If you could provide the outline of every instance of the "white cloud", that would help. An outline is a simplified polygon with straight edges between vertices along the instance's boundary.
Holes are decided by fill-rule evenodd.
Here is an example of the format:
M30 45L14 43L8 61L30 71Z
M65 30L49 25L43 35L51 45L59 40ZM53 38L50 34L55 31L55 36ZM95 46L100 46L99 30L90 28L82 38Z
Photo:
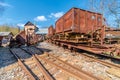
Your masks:
M36 21L47 21L47 18L44 16L37 16L37 17L33 19Z
M3 2L0 2L0 6L7 7L11 7L11 5Z
M24 27L24 24L22 23L18 23L17 26L22 27Z
M55 17L55 18L59 18L65 13L63 12L58 12L56 13L51 13L49 16L50 18Z
M40 25L36 25L36 27L41 28L39 27L43 27Z

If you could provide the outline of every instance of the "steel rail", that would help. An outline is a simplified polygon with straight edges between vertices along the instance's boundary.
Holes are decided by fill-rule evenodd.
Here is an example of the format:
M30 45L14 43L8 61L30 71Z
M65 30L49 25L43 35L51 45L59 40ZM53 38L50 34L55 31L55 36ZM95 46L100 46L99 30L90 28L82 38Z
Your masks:
M40 70L43 74L45 76L46 80L54 80L52 76L51 78L51 76L48 72L43 66L40 61L39 61L37 57L39 55L36 54L34 55L33 56L34 60L36 61L37 65L38 66Z
M55 60L51 61L50 60L40 56L39 55L40 59L41 59L47 63L55 66L70 74L80 79L87 80L103 80L100 78L98 78L87 73L81 70L79 70L73 66L64 62L65 61L60 61L62 60L59 61L60 60L55 58L56 60L55 61L59 60L57 61L62 62L60 63L59 64L59 65L53 62L53 61ZM61 64L65 64L61 66L60 67ZM50 59L54 59L53 57Z
M79 54L81 55L89 58L92 59L92 60L102 64L109 67L119 68L120 70L120 66L119 65L115 65L115 64L103 61L94 57L90 56L86 54Z
M82 72L87 75L94 78L99 79L99 78L92 75L91 74L91 73L86 72L70 64L64 61L63 61L60 59L56 57L52 54L45 53L48 54L46 55L53 57L54 58L67 65L70 66L78 71Z
M11 49L9 49L12 54L14 55L18 62L18 63L25 72L28 76L29 74L30 79L33 80L37 80L35 78L30 72L22 61L19 57L20 56L16 56L18 55Z
M120 68L120 66L119 65L115 65L115 64L103 61L94 57L90 56L86 54L78 54L81 55L91 58L91 59L104 65L110 67ZM69 44L64 43L64 45L66 45L67 47L67 45L77 49L79 49L80 46L76 46ZM92 50L91 53L95 54L94 50L93 52ZM85 48L82 50L86 51L88 50L85 50ZM98 50L97 52L99 52Z
M46 80L54 80L54 79L48 72L39 60L37 56L39 55L33 53L29 53L31 52L25 50L21 48L23 50L29 54L32 55L33 59L37 62L36 63L40 70L43 74L44 75Z

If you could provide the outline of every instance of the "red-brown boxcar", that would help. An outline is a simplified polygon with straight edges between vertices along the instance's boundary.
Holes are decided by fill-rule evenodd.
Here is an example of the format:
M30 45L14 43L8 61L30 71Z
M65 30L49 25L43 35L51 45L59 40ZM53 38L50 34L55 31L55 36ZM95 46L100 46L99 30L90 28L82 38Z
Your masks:
M59 19L56 21L55 27L56 33L67 32L82 33L87 33L97 30L97 29L102 27L103 23L102 25L102 14L88 11L77 8L73 8L71 9Z
M48 28L48 36L51 36L55 34L55 30L52 25Z

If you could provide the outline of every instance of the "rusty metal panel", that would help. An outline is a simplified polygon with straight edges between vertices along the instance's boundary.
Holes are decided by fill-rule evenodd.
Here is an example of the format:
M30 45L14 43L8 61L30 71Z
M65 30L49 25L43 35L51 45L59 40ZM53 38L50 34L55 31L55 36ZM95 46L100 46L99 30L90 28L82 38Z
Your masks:
M55 29L56 33L60 33L63 32L63 26L64 26L63 22L63 18L61 18L56 22L55 27Z
M16 42L23 45L27 42L27 38L25 32L26 31L21 31L16 37Z
M88 34L93 32L99 28L103 27L102 26L102 15L98 13L93 12L84 10L77 8L73 8L71 9L58 20L56 22L56 33L66 32L79 33L83 33Z
M91 32L91 25L92 27L91 22L91 12L90 14L87 10L86 15L86 26L85 30L86 32L84 33L88 33Z
M103 16L101 14L97 14L97 26L100 27L103 25Z
M71 9L71 10L67 12L64 16L64 31L67 31L72 30L73 24L74 24L73 20L74 16L72 15L74 15L73 10L75 9Z
M86 13L87 15L86 11L80 10L79 11L79 15L80 13L79 20L80 33L86 33L87 30L86 25Z
M73 32L79 33L80 31L80 26L79 28L80 24L80 10L76 8L75 10L74 8L74 21L72 29L72 33Z
M90 32L93 32L98 29L96 22L97 23L96 21L97 19L96 13L91 13L91 29L92 31Z
M22 31L19 33L18 34L16 37L19 35L23 38L26 39L26 36L25 31Z
M65 14L64 19L64 31L66 32L70 31L69 32L77 33L80 32L79 29L80 31L79 26L79 17L80 13L79 15L79 9L77 8L73 8Z
M79 30L78 28L79 32L80 33L85 33L86 34L91 33L96 30L100 27L102 27L102 15L98 13L88 11L80 9L77 9L77 12L75 12L75 21L74 25L77 25L75 26L79 25ZM99 20L98 18L99 16ZM76 30L75 32L77 32Z
M102 15L97 13L92 12L83 10L80 10L80 33L88 33L86 34L93 32L99 28L100 27L101 29L102 25ZM98 21L98 16L100 18Z
M95 18L93 20L94 26L94 30L97 30L98 29L97 22L97 16L98 18L97 13L94 13Z
M79 20L78 22L79 18L79 10L77 8L73 8L71 9L62 17L56 22L56 33L65 32L77 32L78 34L79 30ZM60 28L60 26L61 26L61 27Z
M26 35L25 32L26 31L21 31L16 37L16 42L19 44L24 45L25 43L29 44L27 43L32 44L37 43L38 39L37 35L35 33Z
M50 36L54 35L55 31L53 27L54 26L50 26L48 29L48 35Z

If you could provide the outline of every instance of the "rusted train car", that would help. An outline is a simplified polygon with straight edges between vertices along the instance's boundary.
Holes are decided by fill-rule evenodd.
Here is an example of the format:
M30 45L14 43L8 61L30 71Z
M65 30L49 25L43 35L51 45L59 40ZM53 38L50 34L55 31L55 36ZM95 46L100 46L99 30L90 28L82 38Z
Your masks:
M27 46L36 44L38 41L38 35L35 34L36 26L29 21L24 25L24 30L19 33L15 36L15 39L11 39L10 46L11 47L13 47L17 45L18 46L25 45L26 43Z
M54 37L55 33L55 30L53 26L51 25L48 29L47 39L50 43L51 41Z
M19 45L23 45L27 44L29 47L29 45L33 45L37 43L38 41L38 35L34 34L36 33L30 35L26 35L25 32L26 31L21 31L16 37L15 39L17 44Z
M55 30L52 25L48 28L48 36L50 37L54 35L55 34Z
M93 42L98 42L102 44L103 43L104 33L103 19L103 15L102 14L88 11L77 8L73 8L71 9L60 18L56 21L55 26L55 31L57 40L59 38L61 40L66 40L72 42L82 43L85 42L87 43L92 41Z
M104 23L103 16L102 14L89 11L84 10L77 8L72 8L60 18L56 21L55 26L55 34L52 35L51 42L61 46L66 47L72 50L80 49L83 50L97 54L107 56L114 58L120 59L120 50L119 45L116 45L116 43L120 43L120 30L111 29L106 30L106 26L102 23ZM110 43L113 43L111 46ZM51 28L50 31L52 32Z

